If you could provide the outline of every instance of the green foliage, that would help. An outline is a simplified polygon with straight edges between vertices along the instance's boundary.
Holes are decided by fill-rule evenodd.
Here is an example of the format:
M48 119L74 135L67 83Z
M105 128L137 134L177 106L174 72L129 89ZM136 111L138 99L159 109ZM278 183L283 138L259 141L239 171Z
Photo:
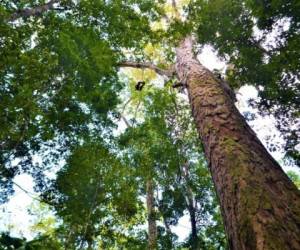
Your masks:
M137 212L141 205L137 199L137 195L136 184L130 170L126 165L122 164L114 154L110 153L106 147L97 141L90 141L76 148L68 159L66 165L58 172L54 190L48 192L48 199L52 198L53 202L57 201L56 209L57 215L63 219L63 223L62 227L66 227L70 229L69 236L69 242L65 242L66 246L71 245L78 244L82 247L87 241L87 244L93 244L97 236L101 234L101 242L112 241L118 234L118 228L123 226L129 230L132 225L143 222L138 220L141 210Z
M195 245L195 237L191 235L179 244L177 235L170 231L170 226L178 226L180 218L187 214L191 219L193 207L197 232L197 246L202 249L227 249L227 244L218 204L199 140L191 118L189 104L170 85L174 79L169 79L163 88L157 88L154 83L157 75L149 71L134 71L129 83L118 71L118 62L132 58L137 61L153 61L163 69L174 63L174 48L182 38L191 33L196 33L199 45L211 44L233 67L228 67L226 76L233 88L238 88L247 83L258 87L260 100L256 103L262 112L273 113L278 120L278 127L287 139L287 155L299 163L299 152L295 149L299 142L299 134L293 127L299 117L299 6L298 1L211 0L178 1L177 10L169 4L169 9L164 7L165 1L141 0L120 1L89 0L75 1L65 0L55 4L53 8L40 14L11 21L11 15L18 10L31 9L46 1L13 1L3 0L0 5L0 121L0 202L5 202L13 192L12 179L23 172L31 174L36 182L36 190L41 192L41 199L51 205L56 217L48 217L42 206L38 209L42 216L32 229L38 233L34 240L30 241L3 233L0 238L1 248L42 249L145 249L147 245L147 233L142 227L146 222L145 199L147 195L146 182L150 179L154 185L154 201L155 220L161 222L157 228L159 249L188 249ZM128 84L130 98L125 112L118 109L124 84ZM116 131L119 113L129 121L126 131ZM136 80L146 80L146 86L139 93L135 89ZM265 46L270 32L279 29L270 47ZM54 179L50 180L45 176L47 171L52 173L58 169ZM294 174L288 173L297 186L300 179ZM38 155L43 161L38 164L32 159ZM259 37L254 34L256 28L260 31ZM283 30L281 22L289 27Z
M296 172L292 171L288 171L287 174L289 177L294 183L298 188L299 190L300 188L300 177Z
M190 247L192 243L189 237L184 244L178 244L176 235L169 231L168 227L178 225L179 219L186 213L188 206L186 202L189 192L193 192L195 201L199 206L196 210L199 240L203 247L217 247L222 248L226 243L218 207L214 200L214 193L210 177L205 165L198 143L194 136L195 132L189 121L190 117L186 100L181 100L178 104L175 98L175 92L168 89L160 89L154 88L142 98L141 121L136 123L119 136L117 146L112 140L108 143L96 138L90 139L86 138L85 142L73 148L65 164L57 174L57 178L53 184L43 195L43 199L54 206L57 222L54 231L43 231L45 226L49 224L49 220L45 214L33 228L42 233L32 241L36 244L45 244L49 241L67 249L121 249L145 249L147 244L147 235L144 230L139 227L146 222L144 199L146 195L146 181L150 178L154 181L155 189L159 194L155 192L155 219L164 222L164 227L158 226L158 241L159 249L180 249L185 246ZM189 158L189 178L184 177L183 166Z
M151 1L100 1L81 1L77 4L70 1L61 1L56 7L37 16L20 18L14 22L9 22L9 16L18 9L33 8L45 2L43 1L22 1L14 4L10 1L2 1L0 5L0 15L1 19L0 28L0 79L1 83L0 90L0 118L2 122L0 133L0 146L1 202L5 202L13 191L11 179L16 175L25 172L31 173L38 182L37 188L41 189L45 185L42 181L44 172L50 168L49 162L55 163L60 158L64 158L67 153L86 136L94 134L107 134L112 126L112 120L118 100L118 92L123 88L117 77L116 61L124 57L121 49L143 46L142 39L145 41L150 38L149 22L156 17L159 10ZM31 159L34 154L44 155L44 162L37 168ZM13 162L19 162L16 166Z
M0 245L1 249L6 250L11 250L16 249L21 247L26 240L14 237L8 236L10 235L6 233L2 233L0 239Z
M135 166L142 194L146 196L145 189L146 181L150 178L154 181L156 189L160 194L155 196L156 203L157 217L163 221L165 228L158 226L158 239L159 249L172 249L185 246L190 247L194 243L188 240L183 244L178 244L176 236L167 231L167 226L177 226L179 220L188 210L188 206L187 199L193 199L197 207L195 210L198 229L199 241L205 249L209 246L214 247L225 247L226 240L218 208L216 202L212 202L214 195L211 179L205 164L198 140L197 140L195 128L190 123L190 114L188 105L184 99L178 99L175 92L168 88L162 89L154 89L144 96L143 105L143 120L131 127L128 127L125 132L120 137L119 141L120 145L125 151L128 161L133 166ZM210 218L217 218L210 223ZM214 228L216 232L211 232ZM217 234L216 238L212 238Z
M39 250L43 249L56 250L61 250L63 249L59 242L49 237L45 236L38 237L35 239L31 241L26 241L26 239L24 238L18 238L9 236L9 234L3 233L2 233L0 237L0 245L1 249L6 250L16 250L14 249L23 250Z

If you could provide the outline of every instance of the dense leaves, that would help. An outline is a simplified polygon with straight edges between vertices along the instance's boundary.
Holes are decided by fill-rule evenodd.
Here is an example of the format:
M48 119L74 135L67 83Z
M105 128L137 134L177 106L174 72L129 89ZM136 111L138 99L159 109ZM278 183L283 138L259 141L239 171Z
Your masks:
M0 158L2 202L6 200L8 195L13 191L11 180L15 175L27 171L35 172L36 178L41 179L41 173L50 167L48 163L37 167L32 160L34 154L43 154L46 150L51 151L55 148L61 152L69 152L71 145L75 144L90 133L104 133L104 126L106 132L112 124L111 119L118 100L117 95L122 86L117 78L115 65L118 57L122 57L121 48L137 47L135 42L148 37L144 35L149 28L149 16L155 18L155 10L151 10L152 3L148 1L131 1L127 3L120 1L92 1L81 1L77 4L67 1L57 1L53 8L38 15L10 21L9 16L16 12L25 8L29 9L38 7L42 2L24 1L14 4L10 1L2 1L0 10L1 24L0 55L2 60L0 65L1 97L0 103L2 124L0 134L0 142L1 154ZM48 152L44 157L53 162L58 156ZM143 16L139 14L139 8L144 11ZM130 34L124 37L124 32Z
M55 203L55 208L58 216L63 219L63 223L62 227L69 230L68 237L64 239L66 247L76 246L84 247L86 243L90 247L96 244L95 240L97 236L101 235L101 243L104 247L110 242L114 242L115 237L122 234L121 228L129 230L132 226L141 222L137 221L139 214L138 210L141 206L137 199L137 194L136 183L129 167L121 163L114 154L110 153L106 147L97 141L91 141L80 146L73 151L64 167L58 172L56 181L51 191L48 191L48 199ZM126 237L124 234L124 241Z
M13 1L3 0L0 5L0 193L0 202L6 202L13 192L14 177L26 172L35 178L35 190L40 193L39 201L49 205L49 212L54 214L54 224L50 232L46 216L36 223L34 229L46 228L30 241L3 233L0 238L0 248L10 249L147 249L149 234L145 229L149 191L146 184L151 182L153 186L153 215L150 219L156 223L158 249L226 249L227 243L217 200L198 137L191 119L190 110L183 87L178 91L169 86L177 82L174 78L158 79L152 71L140 70L119 73L118 63L127 59L142 62L151 60L165 70L174 63L174 48L179 40L191 32L195 34L199 45L210 44L228 64L226 77L232 87L236 89L247 84L256 86L260 98L253 103L264 113L273 114L277 119L277 126L286 139L286 154L299 165L299 99L300 93L299 80L300 36L299 28L300 7L298 1L211 0L173 1L134 0L124 1L85 0L77 1ZM188 218L190 231L187 238L179 240L173 229L188 226L180 224L183 218ZM137 81L145 81L145 86L138 91L135 87ZM49 7L39 12L30 12L45 4ZM300 180L296 174L290 172L290 176L297 184ZM121 99L128 98L120 107Z
M223 232L221 220L208 222L210 219L219 214L218 207L214 200L214 192L209 174L204 161L200 146L197 139L195 129L190 122L190 117L189 108L185 100L176 98L175 91L158 89L149 91L145 98L143 105L144 121L132 127L127 128L125 132L120 138L121 146L125 148L129 162L134 166L136 166L137 174L140 180L142 195L146 192L145 186L149 178L154 184L158 193L159 194L155 194L155 208L164 225L164 230L158 228L159 237L158 242L159 249L175 249L178 244L170 231L170 226L174 226L178 225L179 220L186 212L195 217L195 224L199 231L196 239L191 236L183 246L190 247L194 246L206 248L212 247L213 248L220 244L220 247L225 247L226 243L225 236ZM214 227L219 227L220 239L211 239L212 235L208 232Z

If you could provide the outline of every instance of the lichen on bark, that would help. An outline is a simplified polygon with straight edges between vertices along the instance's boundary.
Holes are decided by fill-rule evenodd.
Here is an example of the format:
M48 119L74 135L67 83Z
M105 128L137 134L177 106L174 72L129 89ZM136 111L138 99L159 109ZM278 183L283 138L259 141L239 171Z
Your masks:
M181 82L187 86L193 116L200 136L204 145L205 153L220 202L230 248L236 250L292 249L296 250L300 249L300 195L299 191L286 175L278 164L267 151L234 105L234 101L210 71L200 64L193 54L193 42L191 38L185 38L177 49L177 55L176 72Z

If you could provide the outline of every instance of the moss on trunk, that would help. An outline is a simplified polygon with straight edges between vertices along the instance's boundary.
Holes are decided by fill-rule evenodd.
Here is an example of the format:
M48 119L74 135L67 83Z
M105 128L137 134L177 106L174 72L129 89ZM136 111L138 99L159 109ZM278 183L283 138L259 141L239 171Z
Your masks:
M206 156L220 203L230 247L235 250L292 249L296 250L300 249L300 193L278 164L267 151L234 105L234 102L222 86L218 79L195 58L192 50L193 42L191 38L185 38L177 49L177 57L176 72L181 82L187 86L194 119L200 136L203 142Z

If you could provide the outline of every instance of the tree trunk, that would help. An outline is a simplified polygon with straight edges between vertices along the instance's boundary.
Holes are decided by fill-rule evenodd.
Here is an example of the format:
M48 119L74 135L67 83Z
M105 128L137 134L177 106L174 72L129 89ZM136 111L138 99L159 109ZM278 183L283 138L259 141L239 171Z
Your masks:
M190 217L191 229L192 250L194 250L198 249L198 238L197 231L196 212L195 201L193 192L190 187L189 184L189 169L188 162L186 162L182 168L182 174L185 181L186 193L185 195L186 199L186 201Z
M200 64L193 54L193 39L189 37L183 40L177 50L176 72L181 82L187 86L193 116L200 136L204 145L206 156L220 203L230 248L234 250L274 249L275 250L300 249L300 193L278 164L267 151L246 122L235 106L233 101L219 82L210 71Z
M189 199L188 210L190 215L191 229L192 229L191 232L192 245L191 243L192 250L197 250L198 248L198 238L197 233L196 216L195 209L193 205L193 201Z
M146 197L147 203L148 223L148 249L151 250L157 249L157 234L156 219L154 205L154 192L153 183L151 179L148 179L146 185L147 199Z

